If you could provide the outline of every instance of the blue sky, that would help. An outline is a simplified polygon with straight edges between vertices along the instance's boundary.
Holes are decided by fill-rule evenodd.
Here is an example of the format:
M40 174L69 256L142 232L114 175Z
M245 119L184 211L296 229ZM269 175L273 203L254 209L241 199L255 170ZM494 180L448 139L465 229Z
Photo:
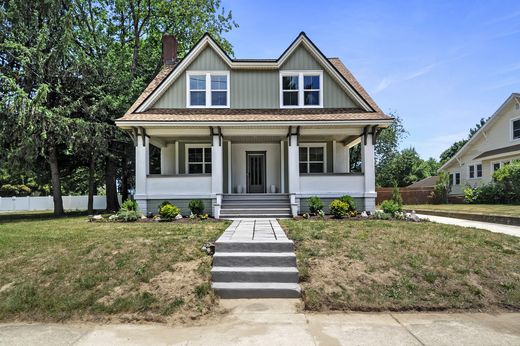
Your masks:
M277 58L301 31L305 31L314 43L329 57L340 57L347 66L385 112L397 112L403 119L409 134L402 147L414 146L423 158L436 157L453 142L467 136L468 130L483 117L489 117L512 92L520 92L520 1L455 1L350 1L264 0L260 1L224 0L222 5L231 11L240 27L227 34L226 38L233 43L236 58Z

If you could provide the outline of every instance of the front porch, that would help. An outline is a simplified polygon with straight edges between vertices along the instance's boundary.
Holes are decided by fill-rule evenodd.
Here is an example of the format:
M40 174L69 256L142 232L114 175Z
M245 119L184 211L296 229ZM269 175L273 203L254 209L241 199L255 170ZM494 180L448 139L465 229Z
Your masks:
M156 212L161 201L168 200L180 207L184 215L189 213L187 206L191 199L202 199L205 203L207 212L219 219L224 196L256 194L267 195L288 195L291 215L307 211L307 198L316 194L328 205L329 201L347 193L358 200L358 209L373 210L375 201L374 150L376 126L349 126L345 125L331 126L220 126L216 127L174 126L170 123L166 126L141 127L132 129L136 147L136 181L135 198L143 211Z

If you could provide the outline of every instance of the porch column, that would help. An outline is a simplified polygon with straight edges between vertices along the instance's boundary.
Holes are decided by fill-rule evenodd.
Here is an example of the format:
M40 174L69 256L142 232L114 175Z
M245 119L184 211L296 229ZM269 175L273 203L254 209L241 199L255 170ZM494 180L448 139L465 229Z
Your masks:
M220 135L216 134L212 136L212 156L211 160L212 164L212 189L211 193L215 196L216 200L214 205L213 212L215 218L219 218L220 210L220 202L222 197L223 189L223 141Z
M375 162L374 147L372 139L372 134L367 133L365 138L362 139L361 143L362 165L362 170L364 174L364 186L365 184L364 194L365 210L373 212L375 209L375 200L376 196L375 187Z
M343 145L344 144L333 141L333 165L334 173L347 173L348 155L348 147Z
M161 175L173 175L175 171L175 144L171 143L172 144L167 144L166 146L161 148Z
M299 203L296 199L296 195L300 193L300 184L299 161L299 153L298 136L295 134L291 134L289 137L288 152L288 175L289 183L288 181L289 192L291 195L291 209L293 216L297 216L299 208Z
M141 211L146 214L147 212L147 176L149 173L149 139L141 134L138 135L136 148L135 171L135 193L134 198L138 204Z

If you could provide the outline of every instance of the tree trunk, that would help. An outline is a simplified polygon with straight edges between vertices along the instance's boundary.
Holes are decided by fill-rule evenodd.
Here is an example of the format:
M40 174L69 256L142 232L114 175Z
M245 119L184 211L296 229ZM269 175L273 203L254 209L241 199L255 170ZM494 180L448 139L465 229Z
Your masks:
M125 201L129 199L128 188L128 163L126 153L126 149L123 154L122 161L122 166L121 173L122 171L121 178L121 188L122 200Z
M63 206L63 202L62 198L60 177L58 161L56 150L53 146L49 150L49 162L51 174L51 180L53 197L54 207L54 216L60 217L65 215Z
M119 211L119 204L117 196L116 175L116 163L112 157L108 156L106 160L105 171L106 196L107 204L107 211Z
M94 156L92 156L90 161L89 170L88 192L88 214L91 215L94 213L94 205L95 183L95 160Z

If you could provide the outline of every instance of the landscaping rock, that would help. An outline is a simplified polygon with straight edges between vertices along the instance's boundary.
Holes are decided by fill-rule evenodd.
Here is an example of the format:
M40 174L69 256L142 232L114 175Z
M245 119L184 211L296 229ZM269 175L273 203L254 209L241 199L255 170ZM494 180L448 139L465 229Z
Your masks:
M174 218L177 220L184 218L183 217L183 216L179 214Z
M96 221L104 219L103 218L103 216L101 215L94 215L92 218L92 220Z
M363 218L368 218L368 215L366 211L364 211L359 215Z
M420 222L420 218L418 216L415 212L416 211L412 211L410 215L409 220L416 222Z
M108 219L112 221L117 219L117 215L115 214L111 215L110 215Z

